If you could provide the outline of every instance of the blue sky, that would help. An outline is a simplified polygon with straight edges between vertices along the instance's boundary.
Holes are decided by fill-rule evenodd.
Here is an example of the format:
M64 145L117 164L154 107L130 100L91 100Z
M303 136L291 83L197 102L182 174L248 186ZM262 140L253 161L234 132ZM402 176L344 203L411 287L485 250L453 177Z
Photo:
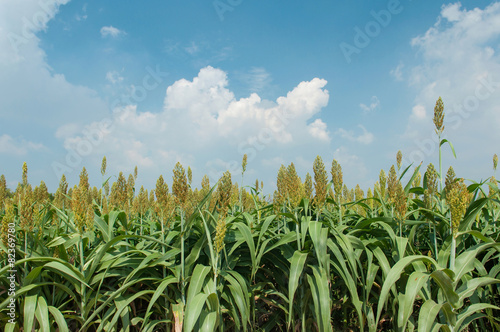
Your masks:
M396 151L402 150L406 164L437 163L438 157L432 121L434 104L440 95L445 103L445 135L455 146L458 158L454 159L448 148L444 149L444 171L452 164L459 176L476 180L492 176L492 155L500 152L500 57L500 3L488 1L443 2L439 1L252 1L248 0L192 1L154 1L5 0L0 3L0 172L13 190L21 178L21 163L28 162L30 183L37 185L43 179L54 192L63 172L74 185L83 166L87 168L93 185L100 186L100 163L104 154L108 160L108 175L129 174L137 164L139 172L138 184L152 189L160 173L169 180L176 161L192 168L194 185L198 186L202 176L208 173L213 184L222 172L229 168L239 183L243 153L250 155L245 184L253 184L256 178L264 181L266 192L272 192L279 165L293 162L302 178L310 171L316 154L322 156L328 171L334 157L343 165L345 183L350 187L360 184L365 189L374 184L381 169L388 170L395 161Z

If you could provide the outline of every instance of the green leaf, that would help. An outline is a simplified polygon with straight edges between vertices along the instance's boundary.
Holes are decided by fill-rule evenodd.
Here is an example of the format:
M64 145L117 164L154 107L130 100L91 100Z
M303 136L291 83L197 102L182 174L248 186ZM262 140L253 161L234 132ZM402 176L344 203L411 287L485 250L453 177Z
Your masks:
M460 302L458 294L454 291L453 281L445 270L439 270L432 272L430 276L434 279L439 286L443 292L448 302L453 308L457 309L461 307L462 305Z
M23 326L26 331L31 331L33 327L34 323L35 312L36 310L38 295L34 294L36 295L32 295L26 296L26 297L24 301L24 322Z
M44 298L42 297L38 297L38 304L35 313L35 315L41 328L41 332L50 332L50 328L48 312L47 304Z
M389 292L393 284L394 284L398 281L403 270L410 264L416 261L426 261L431 263L436 266L437 264L435 260L429 257L421 255L414 255L405 257L400 260L392 267L387 276L382 287L378 303L376 323L378 324L382 310L388 297Z
M418 318L418 332L423 332L434 331L436 317L441 309L442 304L438 304L431 299L425 301L420 310Z
M298 282L308 255L305 253L296 250L292 257L289 276L288 293L289 310L288 315L288 326L290 329L291 322L293 317L293 313L294 295L296 290L298 286Z
M48 306L48 309L50 313L54 318L58 326L59 332L69 332L66 321L62 313L56 308L52 306Z
M189 284L186 301L186 305L193 300L195 296L199 294L205 283L205 279L210 270L210 267L199 264L194 268Z
M184 332L191 332L193 329L200 316L201 311L208 297L208 295L204 293L199 293L190 300L186 305L186 309L184 321Z
M439 145L440 148L443 144L448 143L450 147L455 158L455 159L457 158L456 155L455 150L451 142L446 139L442 139Z
M417 272L413 272L409 277L406 286L404 301L399 303L400 309L398 323L398 328L403 331L406 331L406 326L410 317L413 312L413 310L415 299L420 290L427 281L429 277L429 273Z

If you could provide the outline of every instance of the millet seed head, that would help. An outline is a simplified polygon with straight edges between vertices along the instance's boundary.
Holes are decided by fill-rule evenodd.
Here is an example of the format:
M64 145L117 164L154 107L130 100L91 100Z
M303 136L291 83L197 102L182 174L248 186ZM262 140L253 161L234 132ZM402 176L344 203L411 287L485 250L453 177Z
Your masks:
M327 188L328 182L326 169L321 157L317 156L313 164L314 178L314 182L315 194L314 201L317 207L320 208L325 204L327 193Z
M451 219L452 229L454 237L458 236L457 235L459 226L461 221L465 214L469 201L469 193L463 179L461 178L451 184L446 199L447 203L450 208L451 212Z
M498 163L498 158L497 154L494 154L493 159L493 170L496 171Z
M107 164L107 160L105 155L102 160L101 167L101 175L104 176L106 172Z
M402 153L400 149L397 153L396 157L398 172L401 168L402 164Z
M447 172L445 180L445 195L449 195L448 194L450 190L453 186L456 180L456 175L454 171L452 166L450 166Z
M436 102L436 104L434 110L434 116L433 121L435 125L436 129L436 133L440 136L444 129L444 127L443 123L445 114L444 111L444 104L440 96Z
M242 177L244 173L245 173L247 165L247 154L244 154L242 161Z
M332 162L331 172L333 184L335 192L337 198L341 196L343 184L343 177L342 168L340 164L335 158Z
M22 184L23 186L27 186L28 184L28 169L27 164L28 163L24 162L22 168Z
M391 203L395 203L396 195L396 188L399 181L397 177L397 173L393 164L390 169L389 174L387 180L387 190L389 198L389 202Z
M380 197L381 199L385 198L385 191L386 187L387 177L384 170L382 169L380 172L379 177L379 181Z

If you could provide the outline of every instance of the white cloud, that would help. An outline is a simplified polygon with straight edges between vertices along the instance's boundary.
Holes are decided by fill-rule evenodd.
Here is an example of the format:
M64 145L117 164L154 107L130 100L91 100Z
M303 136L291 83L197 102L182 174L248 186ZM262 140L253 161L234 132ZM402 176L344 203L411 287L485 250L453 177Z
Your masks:
M402 70L404 67L404 65L401 61L395 68L390 71L390 73L394 78L397 81L402 81L403 79L403 75Z
M220 172L229 168L235 170L239 168L243 154L248 153L249 163L256 162L263 167L272 167L266 160L279 157L289 161L296 157L295 147L299 144L315 144L319 149L322 145L318 141L325 143L324 148L328 146L328 133L326 125L320 118L307 125L327 105L329 98L328 91L324 88L327 82L317 78L299 84L284 96L277 98L274 102L264 101L255 93L245 98L236 99L233 92L227 88L228 82L227 75L224 71L211 67L201 68L198 75L191 80L179 79L167 88L163 110L159 112L139 112L135 104L114 110L112 130L104 135L102 142L94 147L91 154L96 160L104 155L122 168L133 168L134 164L140 164L150 174L158 175L166 169L172 169L176 161L185 162L192 165L203 165L203 171L213 175L213 181ZM85 136L79 135L64 139L66 149L75 149ZM282 148L286 148L288 152L284 153Z
M249 88L250 92L260 92L268 89L272 80L271 74L267 72L265 68L259 67L252 67L249 71L245 73L239 74L240 78Z
M357 126L362 129L363 133L358 136L355 135L354 131L350 130L351 131L348 131L342 128L340 128L337 132L341 137L347 139L347 140L356 142L367 145L372 143L374 139L374 135L372 133L368 132L364 126L360 125Z
M326 141L330 141L330 138L327 129L327 125L320 119L316 119L314 122L309 125L308 126L308 130L311 135L312 136L320 140Z
M186 52L187 52L192 55L193 55L199 51L199 47L193 40L190 45L185 48Z
M116 71L110 71L106 73L106 81L107 79L110 83L114 84L122 82L124 79L121 75L120 77L120 73Z
M0 136L0 154L15 155L26 155L30 151L36 151L40 150L45 149L44 145L40 143L36 143L25 140L21 138L15 139L8 135L4 134L5 135Z
M101 28L100 32L102 37L104 38L110 36L114 38L118 37L118 36L126 34L125 32L119 29L112 26L105 26Z
M372 96L371 99L371 103L368 105L362 103L360 104L360 108L365 112L370 112L374 110L379 107L380 103L380 102L377 96Z
M422 105L415 105L412 109L412 117L416 120L422 120L426 118L426 111L424 106Z

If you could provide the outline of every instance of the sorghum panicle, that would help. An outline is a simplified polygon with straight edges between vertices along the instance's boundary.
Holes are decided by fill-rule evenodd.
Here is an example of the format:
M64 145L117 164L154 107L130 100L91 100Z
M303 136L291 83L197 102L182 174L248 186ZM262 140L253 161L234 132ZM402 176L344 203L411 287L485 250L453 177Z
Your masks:
M439 136L443 132L444 128L443 122L445 113L444 112L444 104L440 96L436 102L434 110L434 116L433 121L435 125L437 135L438 134Z
M314 202L317 207L321 209L324 205L326 200L328 180L327 175L324 164L321 157L317 156L313 164L314 178L314 183L315 193Z

